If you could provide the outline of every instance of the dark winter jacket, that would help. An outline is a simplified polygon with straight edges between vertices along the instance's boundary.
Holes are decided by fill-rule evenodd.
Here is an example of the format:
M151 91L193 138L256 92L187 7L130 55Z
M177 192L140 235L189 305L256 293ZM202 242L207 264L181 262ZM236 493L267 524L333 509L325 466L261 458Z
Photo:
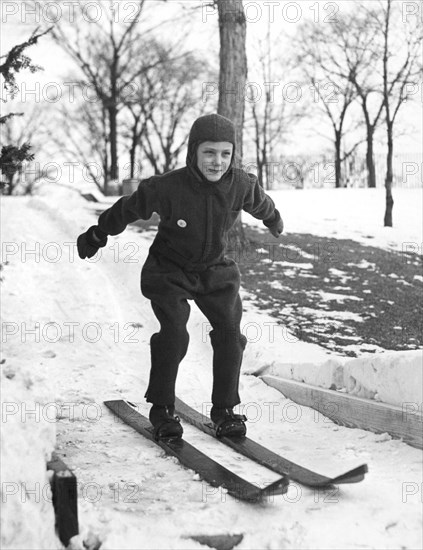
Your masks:
M100 215L98 225L103 232L109 235L121 234L128 224L139 219L148 220L155 211L160 217L158 232L150 249L163 254L180 266L188 270L202 270L213 264L218 263L224 258L228 232L243 210L263 221L268 228L275 224L281 218L271 198L266 194L255 176L233 166L233 160L229 168L218 182L208 182L196 167L196 147L203 141L230 141L230 127L219 131L219 127L212 128L210 122L215 122L218 115L208 115L203 118L205 125L202 129L197 120L191 131L188 147L187 166L161 175L156 175L141 181L136 191L131 195L122 197L110 208Z

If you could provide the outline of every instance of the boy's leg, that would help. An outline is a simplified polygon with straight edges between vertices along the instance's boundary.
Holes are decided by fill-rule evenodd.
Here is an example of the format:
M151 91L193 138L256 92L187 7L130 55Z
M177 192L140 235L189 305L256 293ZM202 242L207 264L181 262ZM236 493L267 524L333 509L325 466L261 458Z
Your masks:
M152 335L150 342L151 360L151 366L149 384L145 396L148 402L158 405L173 405L175 398L175 385L179 365L187 351L189 340L189 335L186 328L190 311L188 300L192 296L183 288L182 273L177 268L173 271L164 269L162 264L155 265L155 257L149 257L142 272L141 285L143 295L150 299L152 308L160 324L160 331Z
M212 326L210 336L213 349L213 379L212 402L217 408L231 408L240 403L238 388L243 353L247 339L241 334L240 325L242 314L242 303L239 295L240 277L237 265L229 261L227 265L214 266L202 274L202 292L195 295L195 302L207 318Z
M185 298L178 301L170 301L166 303L151 302L152 308L161 326L160 331L152 335L150 340L151 362L149 385L145 396L148 402L158 405L172 405L175 400L175 384L179 365L186 354L189 341L189 335L186 328L190 310L190 306Z

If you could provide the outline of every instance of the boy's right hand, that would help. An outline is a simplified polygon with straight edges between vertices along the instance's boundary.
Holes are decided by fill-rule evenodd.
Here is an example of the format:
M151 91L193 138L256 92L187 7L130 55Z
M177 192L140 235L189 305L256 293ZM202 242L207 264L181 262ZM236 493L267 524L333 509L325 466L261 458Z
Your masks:
M99 226L91 226L86 232L80 235L77 239L77 247L79 256L81 259L90 258L94 256L100 248L106 246L107 242L107 234L100 230Z

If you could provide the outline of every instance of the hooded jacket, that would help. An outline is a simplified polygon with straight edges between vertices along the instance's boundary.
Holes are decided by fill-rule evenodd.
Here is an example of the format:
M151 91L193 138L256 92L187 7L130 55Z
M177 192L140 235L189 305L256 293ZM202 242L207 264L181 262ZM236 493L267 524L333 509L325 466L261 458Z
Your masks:
M101 231L108 235L116 235L122 232L128 224L139 219L148 220L155 211L160 217L158 231L150 250L163 254L181 267L188 270L202 270L223 260L228 241L228 233L243 210L260 220L269 228L281 218L271 198L265 193L256 176L234 167L235 150L236 146L234 124L228 119L216 114L202 116L194 122L189 135L187 158L185 167L142 180L134 193L123 197L100 215L98 225ZM233 143L234 148L230 165L227 170L217 182L209 182L197 168L196 152L198 145L205 141L227 141Z

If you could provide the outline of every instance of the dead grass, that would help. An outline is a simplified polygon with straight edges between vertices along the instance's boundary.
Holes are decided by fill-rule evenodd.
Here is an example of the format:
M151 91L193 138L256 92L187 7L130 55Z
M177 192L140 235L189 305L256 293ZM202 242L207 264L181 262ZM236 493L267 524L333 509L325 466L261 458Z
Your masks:
M238 261L242 276L242 286L250 294L255 305L267 311L285 325L301 340L315 343L344 355L355 356L364 351L370 352L378 349L399 350L420 349L423 345L423 293L422 258L415 254L389 251L347 240L320 237L308 234L288 234L278 240L254 228L247 227L246 231L252 245L243 254L235 253L230 254Z

